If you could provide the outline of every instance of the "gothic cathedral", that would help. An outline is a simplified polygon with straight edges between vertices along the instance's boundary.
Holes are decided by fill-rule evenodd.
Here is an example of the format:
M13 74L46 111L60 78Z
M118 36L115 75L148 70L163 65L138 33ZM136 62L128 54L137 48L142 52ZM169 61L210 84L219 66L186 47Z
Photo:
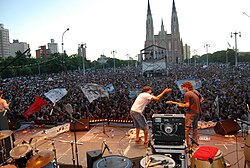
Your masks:
M144 46L145 51L149 51L148 49L153 47L153 53L151 52L146 52L149 54L145 54L145 58L143 59L148 59L152 58L155 59L158 57L165 57L165 58L169 64L178 64L182 63L184 59L183 54L183 45L182 41L180 37L179 25L178 20L177 13L175 5L175 1L173 0L172 6L171 27L171 34L168 34L164 29L163 19L161 22L161 29L157 35L154 35L154 31L153 20L151 12L149 0L148 1L147 17L146 24L146 38Z

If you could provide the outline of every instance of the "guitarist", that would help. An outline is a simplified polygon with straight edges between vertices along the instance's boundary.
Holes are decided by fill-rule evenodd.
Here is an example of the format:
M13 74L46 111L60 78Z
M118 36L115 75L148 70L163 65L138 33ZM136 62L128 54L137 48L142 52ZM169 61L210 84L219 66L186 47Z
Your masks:
M196 146L192 146L189 141L189 133L192 127L193 133L191 137L193 138L195 144L193 145L197 145L196 148L198 145L198 122L200 118L201 112L201 108L200 103L204 101L204 99L200 93L196 90L193 89L193 86L191 82L184 82L182 85L183 90L186 92L184 96L184 101L182 104L181 102L167 101L166 104L176 104L179 106L177 107L187 108L188 110L188 111L185 116L185 137L188 149L190 149Z

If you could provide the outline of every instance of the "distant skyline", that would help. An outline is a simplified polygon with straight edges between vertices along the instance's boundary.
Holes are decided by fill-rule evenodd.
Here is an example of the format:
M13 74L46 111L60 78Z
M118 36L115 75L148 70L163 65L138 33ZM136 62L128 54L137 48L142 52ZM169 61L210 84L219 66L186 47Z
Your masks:
M0 23L4 24L4 28L9 29L10 41L12 43L13 39L17 39L21 42L27 42L30 46L32 56L35 56L35 51L40 46L50 44L50 39L54 39L58 45L58 49L61 54L62 50L62 34L68 28L70 29L64 35L64 49L68 55L77 54L78 44L85 43L87 47L86 54L88 60L95 60L103 54L109 57L113 57L111 51L116 50L115 58L127 60L128 55L135 59L140 50L144 48L144 42L146 38L146 20L148 0L72 0L45 0L38 2L31 0L0 0ZM212 53L216 51L225 50L229 47L228 42L232 49L235 45L234 36L231 38L231 32L241 32L241 37L237 36L237 47L241 53L250 51L250 0L191 0L187 1L181 0L175 0L176 8L179 21L180 33L183 43L191 46L191 55L194 55L194 50L197 50L196 54L201 55L206 53L205 45L209 44L208 52ZM171 33L170 24L171 24L172 0L150 0L150 5L153 18L155 35L159 33L161 26L161 20L163 20L165 29L167 33Z

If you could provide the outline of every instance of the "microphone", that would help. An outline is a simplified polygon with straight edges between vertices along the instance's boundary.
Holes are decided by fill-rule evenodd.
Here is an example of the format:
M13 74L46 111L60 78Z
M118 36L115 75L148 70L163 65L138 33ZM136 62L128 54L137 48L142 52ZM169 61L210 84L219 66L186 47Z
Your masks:
M107 149L110 155L111 153L112 155L112 151L109 147L106 142L106 140L103 141L104 145L104 148L108 148Z

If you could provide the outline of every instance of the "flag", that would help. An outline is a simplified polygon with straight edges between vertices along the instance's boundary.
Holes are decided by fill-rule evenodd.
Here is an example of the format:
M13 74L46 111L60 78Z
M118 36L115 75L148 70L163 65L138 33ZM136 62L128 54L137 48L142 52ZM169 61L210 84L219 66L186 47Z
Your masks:
M202 87L202 81L200 79L190 78L188 79L180 80L179 79L176 83L182 94L186 93L185 92L182 87L182 84L185 82L191 82L193 86L194 89L198 89Z
M110 93L115 93L115 90L113 84L111 84L113 83L109 84L103 88L105 89L103 90L106 90Z
M217 95L214 102L215 112L215 113L219 115L219 100L218 95Z
M39 110L40 110L41 107L46 104L46 101L41 98L40 96L36 96L35 99L34 103L30 106L28 110L22 114L25 118L27 118L31 115L35 113Z
M100 85L93 83L87 83L83 86L80 86L80 87L84 94L86 96L90 103L94 102L92 101L99 98L100 97L109 97L109 94L107 90L104 90L104 87Z
M54 104L67 94L68 91L64 88L55 88L57 89L53 89L46 93L43 94Z

